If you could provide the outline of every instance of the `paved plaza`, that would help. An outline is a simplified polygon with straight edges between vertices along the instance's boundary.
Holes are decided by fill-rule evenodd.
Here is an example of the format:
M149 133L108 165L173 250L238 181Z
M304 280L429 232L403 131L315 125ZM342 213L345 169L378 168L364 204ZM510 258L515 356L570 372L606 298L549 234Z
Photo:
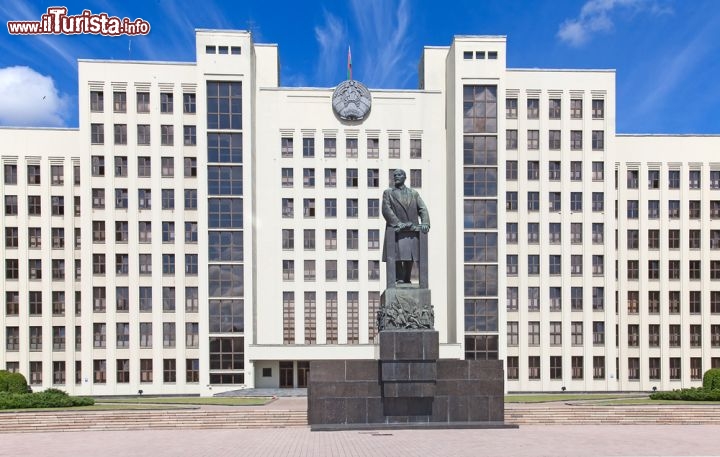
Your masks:
M191 456L195 457L246 456L331 456L335 457L352 456L554 456L720 456L720 437L717 426L708 425L664 426L605 425L601 426L524 426L518 429L486 430L404 430L373 432L344 431L340 432L311 432L308 427L281 428L252 430L180 430L32 433L0 434L0 456L121 456L125 457L140 456L166 457Z

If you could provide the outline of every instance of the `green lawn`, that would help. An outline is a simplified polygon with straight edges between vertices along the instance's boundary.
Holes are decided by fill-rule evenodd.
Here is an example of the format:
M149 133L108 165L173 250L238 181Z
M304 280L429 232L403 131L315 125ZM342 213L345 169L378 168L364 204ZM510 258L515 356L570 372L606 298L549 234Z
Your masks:
M625 394L529 394L527 395L521 394L505 396L505 402L510 403L530 403L553 402L567 401L588 400L624 399L627 395Z
M37 408L15 409L0 410L0 414L7 413L27 412L30 413L40 412L75 411L96 411L119 410L157 410L180 409L193 409L193 406L189 405L185 406L181 405L164 405L142 404L120 403L96 403L96 404L92 406L69 407L53 408Z
M272 401L272 397L155 397L144 396L140 397L97 398L95 403L114 404L155 405L211 405L234 406L255 406L264 405Z

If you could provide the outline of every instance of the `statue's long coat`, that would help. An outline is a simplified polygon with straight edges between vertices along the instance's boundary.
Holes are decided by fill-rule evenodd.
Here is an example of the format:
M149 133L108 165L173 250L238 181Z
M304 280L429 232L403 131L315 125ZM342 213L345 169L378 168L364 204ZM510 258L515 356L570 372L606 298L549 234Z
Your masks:
M382 214L387 223L386 227L394 227L404 222L430 224L428 209L416 190L403 186L399 188L389 188L383 192ZM419 260L419 237L418 232L404 231L395 233L396 260ZM386 261L386 253L384 244L382 261Z

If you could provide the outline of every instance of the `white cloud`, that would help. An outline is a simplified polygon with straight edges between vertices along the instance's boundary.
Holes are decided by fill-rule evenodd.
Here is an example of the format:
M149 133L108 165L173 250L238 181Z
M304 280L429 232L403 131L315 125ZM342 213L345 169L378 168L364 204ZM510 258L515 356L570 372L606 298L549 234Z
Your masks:
M334 80L338 72L338 67L341 68L344 61L344 50L347 45L347 30L343 23L336 16L326 11L324 13L325 21L323 25L315 27L315 36L320 48L320 53L316 73L316 79L322 84L329 85L333 85L339 82Z
M408 56L410 11L409 2L405 0L351 0L351 6L360 36L361 67L356 67L358 78L364 80L368 86L386 88L403 86L412 75L415 69Z
M29 67L19 66L0 68L0 98L3 102L0 106L0 125L17 126L49 126L56 127L65 125L65 121L70 103L68 97L57 90L51 77L42 75Z
M565 20L560 26L557 34L560 39L572 46L580 47L589 40L593 34L600 32L610 32L614 26L613 16L620 10L634 14L645 13L656 15L669 13L673 10L656 0L588 0L582 7L578 17Z

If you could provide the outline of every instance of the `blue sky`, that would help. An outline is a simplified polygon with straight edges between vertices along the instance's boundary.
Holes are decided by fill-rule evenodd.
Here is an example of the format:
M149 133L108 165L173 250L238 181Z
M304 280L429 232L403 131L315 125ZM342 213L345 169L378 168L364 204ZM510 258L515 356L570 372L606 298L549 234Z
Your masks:
M409 0L284 1L254 0L153 0L114 2L107 0L58 1L0 0L0 125L77 126L77 58L194 61L194 28L224 28L252 30L256 41L279 44L282 85L332 87L345 78L347 45L352 45L353 75L371 88L417 88L417 64L423 45L448 45L456 34L506 35L508 40L507 61L510 68L608 68L617 70L617 131L621 133L720 133L720 3L716 0L462 0L441 2ZM85 9L114 16L145 19L152 25L150 35L133 37L71 36L10 36L4 23L9 20L38 20L49 6L67 6L69 14L79 14Z

